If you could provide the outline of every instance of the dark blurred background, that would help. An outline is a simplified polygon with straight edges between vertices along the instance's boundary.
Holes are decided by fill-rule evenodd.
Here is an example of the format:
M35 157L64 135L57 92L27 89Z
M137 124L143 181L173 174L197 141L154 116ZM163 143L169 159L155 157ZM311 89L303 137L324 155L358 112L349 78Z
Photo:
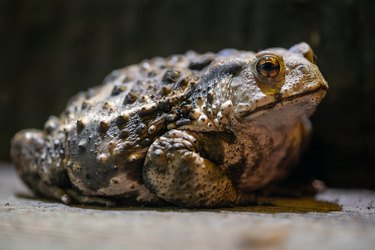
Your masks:
M9 142L13 134L20 129L32 127L41 128L49 115L60 113L69 98L77 92L98 84L111 70L155 56L166 56L192 49L199 52L216 51L229 47L245 50L258 50L273 46L288 47L302 40L310 43L318 56L318 65L331 86L329 94L313 117L314 129L312 144L304 158L298 171L308 178L320 178L332 186L345 187L375 187L375 84L374 80L375 54L375 1L354 1L349 0L323 1L293 0L282 1L210 0L191 1L185 0L144 0L122 1L108 0L104 1L84 0L80 1L48 0L0 0L0 161L9 161Z

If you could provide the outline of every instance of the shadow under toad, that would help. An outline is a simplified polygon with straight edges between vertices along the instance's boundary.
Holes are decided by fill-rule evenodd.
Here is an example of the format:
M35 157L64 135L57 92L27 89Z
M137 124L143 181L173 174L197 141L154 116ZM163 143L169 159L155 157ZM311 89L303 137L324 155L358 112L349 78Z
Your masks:
M231 212L243 212L266 213L307 213L311 212L328 213L342 210L341 206L335 203L317 200L313 197L305 196L307 197L259 197L256 204L245 206L224 207L218 208L185 208L171 205L169 206L122 206L110 207L91 205L72 204L71 207L86 209L104 210L123 211L148 211L171 212L199 212L203 211L212 212L221 212L226 211ZM22 193L18 193L15 195L19 198L43 202L47 204L58 203L57 201L45 198L36 197L30 194Z

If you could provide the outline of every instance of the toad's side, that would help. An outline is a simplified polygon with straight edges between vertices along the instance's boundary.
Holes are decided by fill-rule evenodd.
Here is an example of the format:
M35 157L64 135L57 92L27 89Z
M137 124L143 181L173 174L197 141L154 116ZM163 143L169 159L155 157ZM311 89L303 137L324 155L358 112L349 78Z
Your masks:
M314 62L313 53L307 44L301 43L287 50L277 48L257 53L227 50L215 54L209 53L200 55L192 52L164 59L156 58L116 71L106 79L104 84L74 97L60 117L50 117L43 130L24 130L15 135L12 141L12 158L17 166L18 173L27 185L38 194L67 202L94 203L109 205L126 204L144 204L153 205L169 203L190 207L208 207L246 204L252 200L251 192L283 177L297 160L310 128L309 117L324 96L328 87Z

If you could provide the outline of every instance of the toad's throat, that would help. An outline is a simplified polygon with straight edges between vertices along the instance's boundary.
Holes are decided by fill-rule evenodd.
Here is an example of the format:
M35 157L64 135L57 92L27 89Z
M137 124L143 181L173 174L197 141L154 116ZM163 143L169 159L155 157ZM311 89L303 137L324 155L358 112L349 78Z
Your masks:
M322 91L326 92L328 90L327 86L323 85L320 86L314 89L301 93L293 95L287 97L277 96L275 102L263 105L252 110L246 111L240 113L241 118L245 118L250 116L256 113L264 110L268 110L273 108L277 105L279 104L306 96Z

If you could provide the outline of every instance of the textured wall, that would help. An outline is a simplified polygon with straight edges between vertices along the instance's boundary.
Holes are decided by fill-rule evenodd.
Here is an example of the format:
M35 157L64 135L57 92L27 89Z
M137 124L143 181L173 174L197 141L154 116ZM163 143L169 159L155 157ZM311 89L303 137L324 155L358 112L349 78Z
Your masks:
M104 76L112 70L157 55L164 56L192 49L202 52L209 50L216 51L226 47L250 50L257 50L271 46L289 46L300 41L308 41L316 51L321 70L330 84L330 93L313 118L315 129L312 146L303 161L304 171L335 185L375 186L375 85L373 78L375 55L374 1L316 1L298 0L280 1L276 0L260 1L209 0L193 1L184 0L82 1L0 0L0 160L9 160L9 140L18 129L30 127L41 127L50 114L58 114L63 108L68 98L78 91L100 83Z

